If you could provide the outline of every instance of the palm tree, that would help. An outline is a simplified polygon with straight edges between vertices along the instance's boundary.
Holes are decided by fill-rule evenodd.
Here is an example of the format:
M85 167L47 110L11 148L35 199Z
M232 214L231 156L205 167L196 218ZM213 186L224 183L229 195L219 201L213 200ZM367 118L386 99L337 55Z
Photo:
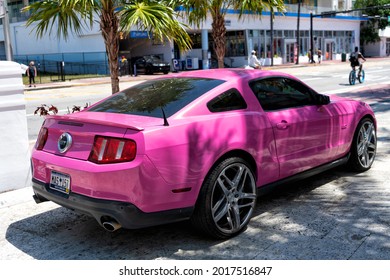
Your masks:
M178 0L176 1L170 1L175 3L176 6L182 6L187 14L189 23L198 25L199 26L202 21L206 20L208 15L211 15L212 19L212 36L214 44L213 47L218 60L218 68L224 68L225 46L225 37L226 33L225 22L225 15L229 9L233 9L239 12L239 18L248 13L261 17L261 13L266 9L272 11L276 10L282 13L285 9L284 0Z
M185 30L186 26L177 20L178 16L174 9L170 7L166 1L149 1L105 0L48 0L40 2L35 2L24 8L23 12L30 12L31 14L27 21L27 26L34 25L37 37L43 37L48 31L50 35L54 30L58 38L63 37L66 41L71 31L79 35L87 27L91 28L96 20L99 23L101 32L104 39L109 64L111 79L112 93L119 92L119 72L118 68L119 38L122 31L125 34L129 33L132 27L147 31L156 39L163 40L164 38L173 39L179 47L185 50L190 49L191 44L191 40L188 34Z

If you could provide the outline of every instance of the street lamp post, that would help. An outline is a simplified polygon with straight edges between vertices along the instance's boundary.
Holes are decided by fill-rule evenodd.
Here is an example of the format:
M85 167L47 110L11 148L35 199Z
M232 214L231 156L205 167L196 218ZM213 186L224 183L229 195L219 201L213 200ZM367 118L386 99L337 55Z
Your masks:
M313 37L313 14L311 11L310 16L310 61L308 62L312 63L314 61L313 56L313 44L314 46Z
M273 34L274 36L273 32L274 34L273 26L274 16L274 12L275 11L271 10L270 17L270 34L271 32L270 36L271 44L270 42L271 52L271 66L275 65L274 64L273 58L274 56L274 45L273 41L274 37Z
M296 63L298 66L299 62L300 46L300 12L301 4L301 0L298 0L298 9L297 26L297 54ZM294 54L295 56L295 52L294 50Z

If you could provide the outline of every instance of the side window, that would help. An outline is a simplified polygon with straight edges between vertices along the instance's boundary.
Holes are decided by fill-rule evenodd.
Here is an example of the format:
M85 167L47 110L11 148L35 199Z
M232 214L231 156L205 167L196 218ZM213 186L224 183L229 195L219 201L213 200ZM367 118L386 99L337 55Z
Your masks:
M144 58L140 58L136 60L136 63L140 64L145 63L145 59Z
M275 77L255 81L250 83L250 86L256 97L265 111L278 110L309 105L314 104L312 95L312 91L306 86L294 80L286 78L281 77L275 78Z
M212 112L222 112L235 110L246 109L247 105L245 101L237 89L231 89L226 92L216 97L207 103L207 105L208 109Z

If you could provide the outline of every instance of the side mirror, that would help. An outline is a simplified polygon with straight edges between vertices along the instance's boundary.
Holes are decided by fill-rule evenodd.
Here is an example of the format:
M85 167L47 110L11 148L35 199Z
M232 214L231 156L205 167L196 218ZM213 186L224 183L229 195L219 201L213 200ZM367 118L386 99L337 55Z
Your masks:
M317 94L316 97L316 104L319 105L326 105L330 103L330 99L329 96L320 94Z

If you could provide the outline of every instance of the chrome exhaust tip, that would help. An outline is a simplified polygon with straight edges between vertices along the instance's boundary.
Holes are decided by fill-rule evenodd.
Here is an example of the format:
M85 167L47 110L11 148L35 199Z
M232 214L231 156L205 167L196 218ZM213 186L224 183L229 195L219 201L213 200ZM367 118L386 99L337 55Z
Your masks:
M113 232L121 228L122 226L118 223L116 221L110 220L112 221L106 221L102 223L103 228L110 232Z

